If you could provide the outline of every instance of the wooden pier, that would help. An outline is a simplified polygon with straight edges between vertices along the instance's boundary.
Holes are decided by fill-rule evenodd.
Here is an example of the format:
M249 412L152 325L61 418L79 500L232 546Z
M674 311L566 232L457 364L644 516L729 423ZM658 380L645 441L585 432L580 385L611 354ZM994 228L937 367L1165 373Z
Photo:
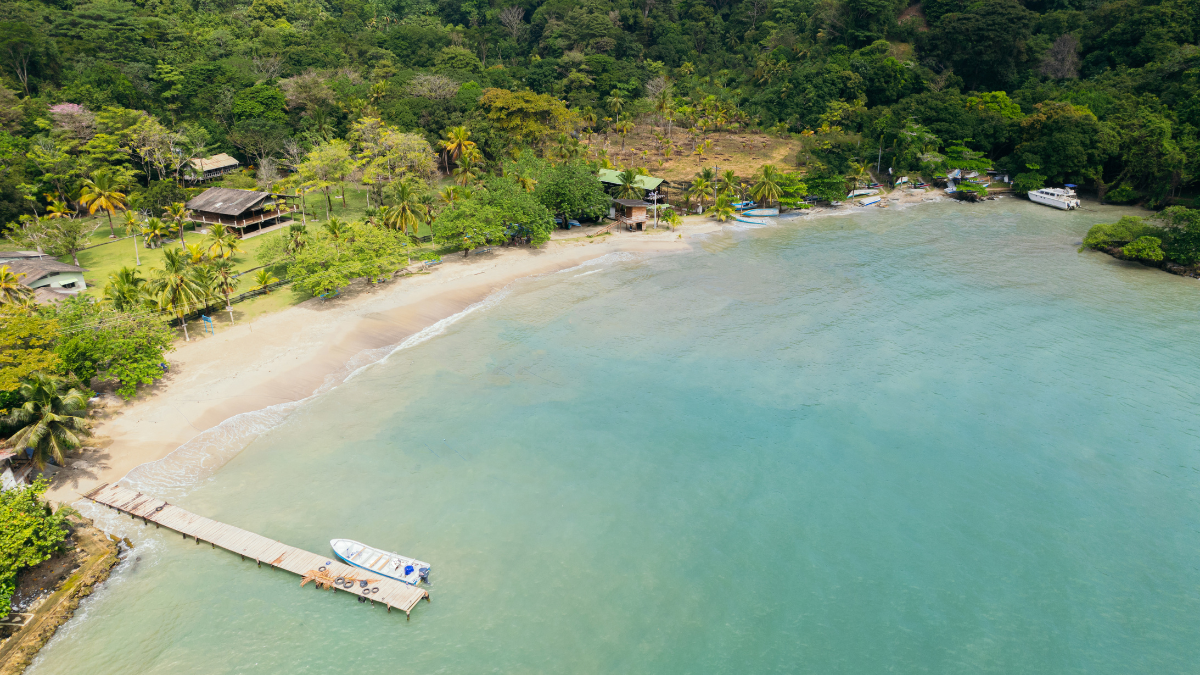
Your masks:
M102 484L81 496L129 515L134 518L179 532L186 539L191 536L198 544L205 542L240 555L245 559L254 559L259 566L264 563L306 577L313 572L325 567L323 574L333 577L377 578L370 571L344 564L331 555L317 555L217 521L200 516L166 502L114 484ZM408 615L421 599L430 599L427 591L400 581L379 577L365 588L335 588L387 606L389 613L392 608L400 609Z

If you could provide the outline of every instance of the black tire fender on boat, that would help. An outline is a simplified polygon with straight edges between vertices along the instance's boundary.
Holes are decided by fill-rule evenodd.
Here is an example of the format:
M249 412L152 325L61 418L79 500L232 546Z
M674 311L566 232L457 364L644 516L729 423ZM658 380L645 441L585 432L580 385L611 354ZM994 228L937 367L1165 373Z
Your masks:
M369 591L373 594L378 593L379 591L379 587L374 587Z
M324 566L320 566L318 569L318 571L325 572L327 568Z
M368 595L371 592L369 588L363 588L361 592L364 596Z
M366 580L361 580L359 581L360 587L365 588L368 586L369 582Z
M334 583L337 585L342 586L345 581L344 577L337 577Z

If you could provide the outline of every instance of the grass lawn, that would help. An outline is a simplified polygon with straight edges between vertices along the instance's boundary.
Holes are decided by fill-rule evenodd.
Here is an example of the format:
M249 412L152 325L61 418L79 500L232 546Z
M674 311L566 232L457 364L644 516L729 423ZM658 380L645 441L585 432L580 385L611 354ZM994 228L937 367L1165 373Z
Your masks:
M87 293L98 296L107 282L108 276L124 266L136 267L136 258L140 257L141 265L137 268L143 277L149 277L152 268L160 268L164 248L179 246L178 239L164 241L163 248L154 249L144 248L142 237L137 238L136 257L134 239L123 239L113 242L105 236L100 239L107 243L79 252L78 256L80 265L88 270L85 274ZM285 236L287 230L278 230L244 240L240 244L244 251L234 256L235 269L240 272L259 266L256 256L257 251L272 238ZM185 233L185 240L191 243L200 243L205 236L190 231ZM70 256L61 256L59 260L70 264Z

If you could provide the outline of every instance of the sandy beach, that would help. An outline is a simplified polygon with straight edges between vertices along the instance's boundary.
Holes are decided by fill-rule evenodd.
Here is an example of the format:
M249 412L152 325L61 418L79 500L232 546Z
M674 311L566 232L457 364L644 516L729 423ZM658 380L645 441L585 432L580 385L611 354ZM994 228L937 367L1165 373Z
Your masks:
M189 342L180 341L168 356L170 375L125 405L111 410L94 425L94 439L54 475L47 497L57 503L70 503L97 484L117 481L139 465L161 459L205 431L238 414L308 397L321 387L348 375L347 362L366 351L396 345L411 335L461 311L520 278L555 272L614 252L665 253L689 250L685 239L720 228L717 222L690 216L686 233L661 230L639 233L621 232L591 240L585 232L562 232L540 249L497 247L490 252L468 256L450 255L427 273L405 276L374 286L359 282L334 300L311 299L282 311L232 326L210 336L195 337Z
M595 239L586 236L598 228L558 232L543 248L497 247L487 253L464 257L455 253L426 273L400 277L381 285L356 284L334 300L311 299L285 310L227 328L215 334L178 342L169 356L170 375L125 405L109 410L94 426L94 439L53 476L47 497L57 503L70 503L97 484L118 481L137 466L162 459L202 433L239 414L305 398L349 375L347 364L359 354L398 344L411 335L460 312L520 278L555 272L615 252L658 254L691 250L687 240L739 223L719 223L703 216L688 216L678 232L662 229L641 233L618 232ZM897 189L884 203L907 204L938 198L936 193L913 194ZM816 209L811 216L830 215L856 208L848 205L835 209Z

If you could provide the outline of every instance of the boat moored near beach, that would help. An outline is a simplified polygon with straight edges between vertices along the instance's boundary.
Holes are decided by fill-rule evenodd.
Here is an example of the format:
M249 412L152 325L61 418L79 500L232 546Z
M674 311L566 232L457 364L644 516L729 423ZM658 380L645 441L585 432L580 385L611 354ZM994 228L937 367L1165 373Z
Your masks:
M428 582L429 564L421 561L385 551L349 539L333 539L330 543L336 555L348 564L400 581L413 585L423 580Z
M1073 189L1069 186L1062 188L1044 188L1028 192L1028 196L1031 201L1063 210L1071 210L1080 208L1080 201Z

